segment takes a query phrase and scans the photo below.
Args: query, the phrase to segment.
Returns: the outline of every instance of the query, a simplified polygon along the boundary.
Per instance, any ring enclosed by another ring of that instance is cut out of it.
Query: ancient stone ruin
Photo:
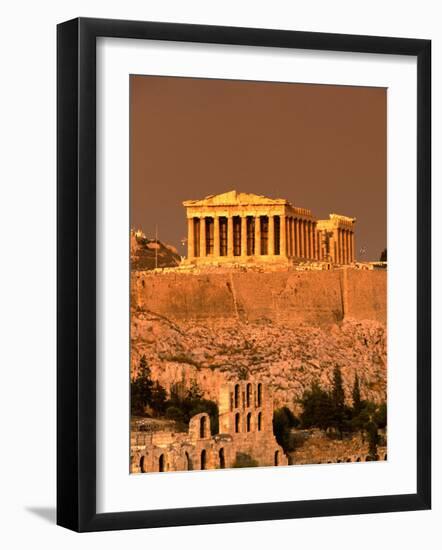
[[[188,433],[176,433],[172,431],[156,431],[151,433],[131,431],[131,473],[233,468],[240,456],[248,456],[259,466],[279,466],[288,464],[288,459],[274,437],[272,421],[273,417],[273,401],[269,389],[260,382],[239,381],[235,383],[228,383],[221,386],[219,396],[219,434],[211,435],[210,416],[204,412],[191,417]]]

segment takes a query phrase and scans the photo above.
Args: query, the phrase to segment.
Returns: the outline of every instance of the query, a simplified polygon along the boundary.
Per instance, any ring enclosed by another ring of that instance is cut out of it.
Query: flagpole
[[[156,223],[155,230],[155,244],[156,242],[155,251],[155,269],[159,268],[158,267],[158,226]]]

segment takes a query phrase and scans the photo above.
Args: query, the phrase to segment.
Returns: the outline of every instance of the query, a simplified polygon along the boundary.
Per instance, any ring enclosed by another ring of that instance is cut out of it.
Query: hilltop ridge
[[[151,270],[158,268],[176,267],[181,263],[181,259],[176,248],[171,245],[166,244],[155,238],[148,238],[141,230],[131,230],[130,249],[131,270],[136,271]]]

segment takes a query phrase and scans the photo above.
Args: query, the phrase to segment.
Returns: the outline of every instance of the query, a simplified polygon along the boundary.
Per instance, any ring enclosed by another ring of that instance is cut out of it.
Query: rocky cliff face
[[[178,383],[188,387],[195,380],[208,398],[216,400],[220,385],[226,381],[241,379],[258,379],[271,386],[276,407],[286,405],[296,411],[296,401],[315,379],[328,389],[332,381],[332,372],[335,364],[341,367],[347,399],[351,398],[351,390],[356,372],[360,378],[362,396],[378,402],[386,399],[386,352],[387,338],[385,325],[379,321],[346,319],[341,322],[320,326],[309,326],[304,324],[288,327],[283,323],[268,318],[252,321],[237,319],[174,320],[139,306],[132,309],[131,345],[132,375],[136,372],[140,357],[145,354],[152,371],[152,376],[168,389]]]

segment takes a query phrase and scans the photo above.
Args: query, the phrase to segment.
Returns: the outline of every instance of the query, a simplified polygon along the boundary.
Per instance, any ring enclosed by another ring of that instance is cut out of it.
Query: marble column
[[[291,230],[292,248],[292,256],[296,256],[296,239],[295,222],[295,218],[292,218]]]
[[[305,249],[305,256],[307,260],[310,258],[310,222],[307,220],[305,223],[305,234],[306,238]]]
[[[346,257],[345,242],[345,229],[343,229],[342,232],[342,262],[345,266],[346,261]]]
[[[200,257],[205,257],[206,255],[206,219],[203,215],[200,219]]]
[[[300,258],[304,258],[304,243],[305,245],[304,236],[304,222],[302,219],[298,220],[299,228],[299,254]]]
[[[287,241],[286,239],[287,245],[287,256],[291,257],[292,253],[291,233],[291,218],[289,215],[286,219],[286,224],[287,230],[286,228],[287,237]]]
[[[316,243],[317,242],[316,237],[316,226],[315,222],[312,222],[312,246],[312,259],[315,260],[317,259],[316,254],[317,254],[317,250]]]
[[[308,229],[309,249],[309,259],[311,260],[313,257],[313,232],[312,223],[310,220],[308,223]]]
[[[340,253],[341,239],[340,230],[339,227],[336,231],[336,260],[335,260],[337,264],[340,264],[341,263],[340,258]]]
[[[284,214],[280,216],[280,252],[281,256],[286,257],[287,255],[287,222],[285,214]]]
[[[344,263],[343,252],[343,230],[341,229],[339,229],[339,256],[340,262],[338,263],[342,264]]]
[[[308,259],[309,251],[309,245],[308,226],[308,221],[306,220],[304,220],[304,258],[307,259]]]
[[[233,217],[228,215],[227,220],[227,256],[233,256],[234,254],[233,239]]]
[[[345,229],[341,229],[341,262],[344,266],[346,262],[345,249]]]
[[[288,215],[286,218],[286,242],[287,256],[289,256],[291,255],[291,251],[290,232],[290,218]]]
[[[220,256],[220,233],[219,222],[219,218],[218,216],[214,216],[213,220],[214,226],[214,247],[213,256],[216,258]]]
[[[351,260],[353,264],[355,261],[355,237],[354,232],[351,232],[351,236],[350,234],[351,240]]]
[[[247,217],[242,215],[241,220],[241,256],[246,256],[247,254]]]
[[[301,221],[298,217],[298,219],[296,219],[296,249],[295,253],[298,258],[300,257],[301,253],[300,254],[301,246]]]
[[[304,222],[304,240],[305,238],[304,247],[304,255],[305,259],[308,259],[309,249],[309,243],[308,226],[308,222],[306,219]]]
[[[193,259],[194,257],[194,218],[192,217],[193,218],[188,218],[188,242],[187,240],[188,248],[188,259]]]
[[[351,229],[349,229],[348,232],[348,262],[349,264],[353,263],[353,261],[351,257]]]
[[[274,222],[274,216],[269,214],[268,219],[268,255],[269,255],[273,256],[275,253],[275,249],[274,245],[275,241]]]
[[[260,220],[260,216],[256,216],[255,219],[255,244],[254,255],[256,256],[261,255],[261,235]]]

